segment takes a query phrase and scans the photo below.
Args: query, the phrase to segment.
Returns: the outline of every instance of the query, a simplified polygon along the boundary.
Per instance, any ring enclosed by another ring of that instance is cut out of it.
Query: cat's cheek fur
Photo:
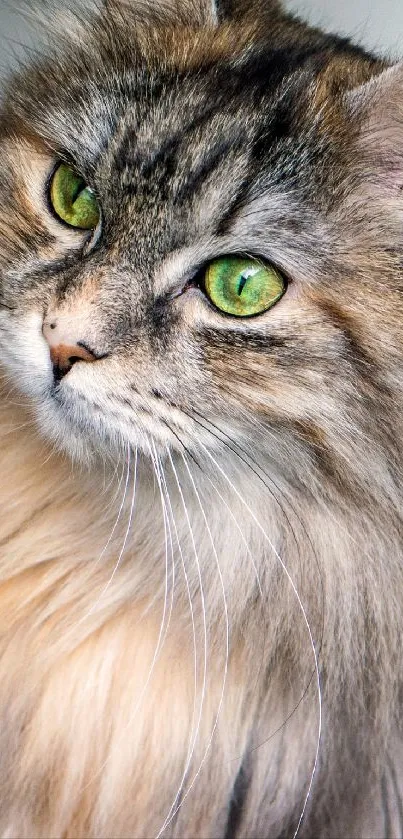
[[[88,238],[88,233],[70,228],[61,222],[51,210],[49,198],[49,184],[56,161],[55,157],[38,138],[36,145],[32,139],[12,137],[0,140],[0,154],[4,170],[8,169],[7,178],[7,187],[3,184],[2,204],[0,208],[0,234],[4,241],[4,253],[0,252],[0,269],[4,260],[6,271],[9,264],[8,253],[12,259],[12,273],[15,282],[15,270],[20,259],[21,273],[29,277],[29,265],[36,271],[39,265],[49,265],[75,251],[80,251]],[[13,223],[10,228],[9,219],[11,213],[13,217]]]
[[[19,389],[32,398],[37,402],[41,402],[48,397],[53,380],[49,349],[42,335],[42,315],[35,311],[19,315],[10,313],[3,309],[0,313],[0,351],[2,362],[10,377],[10,381],[17,380],[19,384]]]

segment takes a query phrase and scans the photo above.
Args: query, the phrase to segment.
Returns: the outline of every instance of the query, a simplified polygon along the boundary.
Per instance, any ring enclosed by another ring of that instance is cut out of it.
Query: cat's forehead
[[[131,140],[135,139],[138,150],[149,150],[149,143],[164,139],[168,133],[176,133],[177,139],[184,132],[202,133],[204,129],[213,129],[217,134],[221,125],[213,118],[220,113],[223,128],[229,121],[247,124],[267,121],[270,110],[272,122],[277,102],[287,91],[287,107],[290,118],[298,104],[298,94],[302,85],[297,76],[293,80],[292,73],[272,66],[273,56],[266,52],[244,60],[239,67],[232,57],[213,66],[204,64],[197,68],[173,65],[168,68],[156,60],[151,67],[141,52],[132,51],[130,67],[110,67],[106,59],[98,57],[99,65],[81,69],[70,62],[70,73],[63,73],[63,67],[41,68],[35,83],[36,107],[32,110],[32,80],[19,86],[18,101],[13,110],[46,139],[73,154],[76,148],[84,163],[89,162],[116,136],[131,132]]]
[[[211,137],[219,140],[232,132],[235,145],[244,131],[244,147],[260,137],[259,155],[266,166],[268,148],[291,135],[312,133],[312,114],[307,104],[316,98],[315,87],[323,88],[321,81],[334,57],[334,46],[323,37],[308,38],[296,27],[277,27],[263,37],[252,23],[229,23],[215,29],[195,28],[180,25],[160,26],[151,20],[142,25],[137,18],[93,16],[84,22],[66,20],[65,32],[56,37],[51,49],[10,85],[5,122],[14,133],[32,131],[44,139],[51,149],[68,154],[85,175],[96,166],[106,150],[115,149],[117,167],[125,168],[128,153],[138,162],[142,153],[150,160],[152,147],[190,147],[199,140],[208,146]],[[338,66],[347,65],[341,75],[353,79],[356,67],[365,74],[366,60],[348,49]],[[327,107],[328,89],[326,85],[326,95],[321,97],[318,108]]]
[[[278,193],[289,195],[289,226],[293,221],[294,198],[323,201],[330,176],[341,170],[326,161],[336,147],[339,158],[348,137],[333,101],[334,79],[363,77],[372,70],[366,59],[346,52],[337,59],[327,43],[274,34],[261,40],[246,26],[229,26],[207,31],[177,27],[142,30],[128,25],[106,26],[94,18],[94,27],[80,31],[79,37],[63,37],[48,57],[43,57],[11,85],[3,124],[12,136],[28,137],[27,155],[32,141],[42,143],[49,160],[49,174],[60,158],[72,163],[98,195],[103,213],[105,240],[118,242],[129,252],[129,245],[158,257],[191,244],[200,237],[225,233],[227,220],[236,206],[243,208],[258,197],[267,201]],[[334,198],[332,183],[327,192]],[[328,142],[333,133],[337,143]]]
[[[122,120],[127,119],[138,132],[154,114],[155,121],[173,119],[179,127],[182,121],[197,120],[205,113],[207,101],[210,109],[225,113],[228,109],[244,111],[246,120],[252,110],[263,119],[267,118],[267,107],[275,104],[279,87],[287,85],[290,112],[298,101],[298,94],[292,99],[292,93],[308,84],[307,72],[313,79],[316,69],[307,67],[313,52],[295,44],[284,45],[275,37],[269,42],[257,42],[250,27],[221,26],[217,31],[191,30],[184,27],[150,27],[146,33],[128,21],[126,25],[107,26],[95,18],[93,27],[80,31],[79,37],[66,35],[55,42],[51,50],[34,63],[12,83],[7,101],[8,116],[27,124],[51,142],[73,152],[75,144],[83,159],[102,147]],[[297,81],[305,68],[305,76],[303,85]]]

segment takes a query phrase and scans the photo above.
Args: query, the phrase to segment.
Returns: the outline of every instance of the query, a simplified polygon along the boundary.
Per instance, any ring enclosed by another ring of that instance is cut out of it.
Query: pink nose
[[[54,370],[55,377],[59,380],[65,375],[66,375],[74,364],[79,361],[92,362],[96,360],[95,356],[88,350],[84,347],[77,345],[67,346],[63,344],[59,344],[58,346],[50,348],[50,355]]]
[[[74,364],[80,361],[89,362],[93,362],[97,360],[96,356],[93,353],[83,342],[76,340],[76,336],[67,333],[74,331],[65,328],[56,321],[45,321],[43,328],[43,334],[49,346],[55,381],[60,381],[70,370]]]

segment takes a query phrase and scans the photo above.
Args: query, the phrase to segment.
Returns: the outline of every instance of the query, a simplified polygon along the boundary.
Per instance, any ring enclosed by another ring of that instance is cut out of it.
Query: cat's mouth
[[[170,382],[166,372],[150,365],[144,371],[138,364],[135,377],[133,363],[128,374],[117,356],[98,358],[94,364],[78,359],[61,375],[55,375],[49,347],[42,333],[42,318],[37,312],[12,320],[8,317],[3,317],[0,338],[2,361],[12,381],[18,380],[20,390],[33,402],[40,432],[59,448],[80,461],[98,453],[114,460],[130,449],[139,449],[148,454],[166,454],[169,449],[198,453],[200,444],[215,445],[212,438],[193,417],[190,396],[182,407],[178,402],[177,381]],[[31,348],[29,375],[27,371],[27,345]]]
[[[77,437],[80,441],[80,447],[85,446],[91,451],[107,452],[111,455],[130,449],[140,449],[150,455],[156,450],[160,455],[169,448],[184,448],[189,442],[191,420],[178,409],[171,406],[162,398],[159,392],[142,397],[138,392],[135,396],[113,392],[101,386],[99,382],[89,380],[93,377],[77,375],[82,373],[77,366],[59,381],[53,381],[49,394],[54,416],[52,438],[69,450],[77,448]],[[60,424],[63,428],[63,439],[60,438]]]

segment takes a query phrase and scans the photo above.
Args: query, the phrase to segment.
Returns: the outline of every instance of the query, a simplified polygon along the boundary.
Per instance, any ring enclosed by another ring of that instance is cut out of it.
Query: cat
[[[154,837],[189,839],[261,839],[403,836],[402,642],[403,620],[403,425],[403,68],[305,24],[271,0],[113,0],[97,8],[40,11],[48,44],[5,84],[0,120],[0,354],[1,522],[0,535],[0,835],[5,838]]]

